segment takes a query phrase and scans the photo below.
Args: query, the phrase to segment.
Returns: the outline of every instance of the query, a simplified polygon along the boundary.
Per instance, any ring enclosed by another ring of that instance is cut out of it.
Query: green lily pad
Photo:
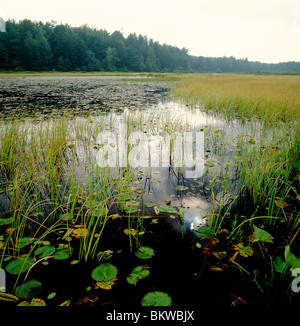
[[[36,240],[37,239],[35,239],[31,237],[25,237],[18,239],[18,240],[16,244],[16,248],[20,249],[26,246],[27,245],[28,245]]]
[[[99,282],[105,281],[109,281],[113,279],[117,276],[118,272],[118,269],[113,265],[109,263],[104,263],[94,268],[91,274],[92,278],[96,281],[101,281]]]
[[[162,182],[162,179],[160,178],[152,178],[151,181],[153,183],[158,183]]]
[[[145,202],[144,205],[149,208],[154,206],[154,203],[152,202]]]
[[[211,227],[207,226],[202,226],[198,228],[193,229],[197,232],[196,235],[201,238],[205,237],[209,238],[213,237],[214,233],[213,229]]]
[[[133,269],[131,273],[127,278],[127,282],[130,284],[136,285],[138,281],[147,277],[150,273],[150,271],[143,266],[138,266],[134,268]]]
[[[186,190],[189,188],[186,186],[179,185],[181,186],[177,186],[176,189],[176,190],[181,191]]]
[[[58,248],[56,252],[53,257],[54,259],[59,260],[64,260],[70,258],[71,254],[69,247],[68,249],[64,249]]]
[[[71,213],[64,213],[66,214],[61,214],[60,217],[61,220],[65,221],[72,220],[73,218],[73,214]]]
[[[159,212],[174,213],[178,213],[177,209],[173,207],[169,206],[159,206],[161,207],[157,207],[157,209]]]
[[[128,206],[123,209],[127,212],[126,213],[130,214],[134,213],[138,211],[138,208],[133,206]]]
[[[155,292],[150,292],[145,295],[142,299],[141,304],[143,306],[172,306],[172,300],[171,298],[167,293],[159,291],[153,291]]]
[[[55,297],[56,296],[56,292],[54,292],[50,293],[47,297],[47,299],[51,299]]]
[[[17,297],[24,299],[31,299],[37,296],[38,296],[41,291],[42,285],[42,283],[36,280],[29,280],[25,282],[17,287],[15,293]]]
[[[103,204],[102,202],[102,205],[98,207],[91,209],[90,214],[93,217],[97,217],[106,216],[107,214],[107,209]]]
[[[31,257],[27,255],[24,255],[12,261],[7,265],[5,269],[8,273],[15,274],[19,274],[24,272],[28,270],[34,263],[34,259]]]
[[[40,258],[49,257],[47,256],[52,256],[54,253],[56,249],[54,249],[56,248],[50,245],[46,245],[48,246],[43,246],[37,249],[34,253],[36,256],[40,256]]]
[[[136,256],[137,257],[141,259],[149,259],[153,257],[154,255],[154,249],[153,249],[149,247],[140,247],[135,254]]]
[[[273,236],[266,231],[259,228],[254,225],[253,224],[254,230],[254,235],[253,233],[254,238],[253,242],[259,241],[266,242],[273,242]]]

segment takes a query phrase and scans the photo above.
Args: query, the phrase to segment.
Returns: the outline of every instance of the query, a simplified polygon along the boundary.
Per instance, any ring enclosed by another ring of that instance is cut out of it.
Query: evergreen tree
[[[0,33],[0,70],[32,70],[45,71],[55,69],[62,71],[82,70],[95,71],[130,71],[137,72],[141,71],[154,72],[256,72],[300,72],[300,62],[291,62],[275,64],[268,64],[257,62],[251,62],[246,59],[237,59],[233,57],[222,57],[218,58],[198,56],[189,56],[187,48],[180,49],[174,46],[158,43],[144,36],[133,33],[126,38],[118,30],[110,34],[105,30],[92,28],[86,25],[74,28],[68,25],[58,24],[53,21],[45,23],[31,21],[27,19],[17,22],[13,20],[6,21],[6,33]]]

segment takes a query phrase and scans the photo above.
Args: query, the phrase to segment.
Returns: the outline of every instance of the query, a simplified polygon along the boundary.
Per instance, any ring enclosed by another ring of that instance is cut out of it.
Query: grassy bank
[[[181,98],[187,103],[191,105],[202,104],[205,109],[215,112],[219,112],[229,117],[237,117],[253,119],[257,118],[266,121],[295,121],[300,119],[300,76],[282,75],[246,75],[205,74],[201,75],[183,75],[181,80],[177,83],[173,90],[173,94],[177,97]]]

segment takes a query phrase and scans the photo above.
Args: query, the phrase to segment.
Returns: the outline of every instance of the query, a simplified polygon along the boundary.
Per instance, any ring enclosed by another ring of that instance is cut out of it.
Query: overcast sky
[[[141,34],[160,42],[189,49],[189,54],[207,56],[233,56],[237,58],[247,58],[252,61],[271,62],[300,61],[300,0],[0,0],[0,13],[6,19],[28,19],[45,22],[53,20],[59,23],[66,23],[72,26],[79,26],[84,24],[111,32],[117,30],[122,31],[125,37],[131,33]]]

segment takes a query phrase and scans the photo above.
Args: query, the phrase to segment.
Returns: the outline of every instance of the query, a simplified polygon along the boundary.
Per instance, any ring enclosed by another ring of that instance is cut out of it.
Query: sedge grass
[[[175,84],[172,91],[175,96],[184,99],[189,105],[202,104],[206,110],[222,113],[229,117],[256,118],[271,122],[278,121],[300,120],[300,76],[282,75],[246,75],[204,74],[202,75],[183,75],[180,81]]]

